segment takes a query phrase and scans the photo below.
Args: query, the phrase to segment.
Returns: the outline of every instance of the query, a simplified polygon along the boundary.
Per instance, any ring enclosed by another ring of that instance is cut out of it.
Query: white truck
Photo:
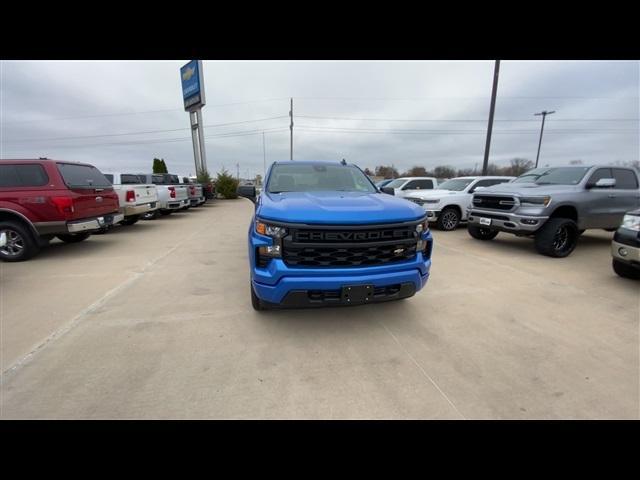
[[[113,189],[117,193],[119,198],[120,212],[124,214],[124,219],[119,223],[123,225],[133,225],[144,215],[155,211],[158,207],[158,197],[155,185],[148,183],[144,183],[136,174],[114,173],[107,173],[103,175],[113,184]]]
[[[180,184],[186,185],[188,190],[191,207],[196,207],[206,202],[206,200],[203,189],[203,186],[195,181],[187,177],[180,177]]]
[[[435,222],[439,229],[447,231],[454,230],[461,221],[466,221],[468,217],[467,207],[471,204],[473,193],[479,188],[483,188],[512,181],[516,177],[504,176],[470,176],[450,179],[438,185],[437,189],[410,193],[404,198],[418,204],[426,211],[429,222]]]
[[[392,194],[399,197],[404,197],[416,191],[429,190],[437,188],[439,183],[437,178],[431,177],[400,177],[384,185],[383,190],[386,193]]]
[[[164,215],[168,215],[175,211],[185,208],[190,208],[190,203],[187,186],[179,184],[177,176],[168,174],[136,174],[143,183],[149,183],[155,185],[157,189],[158,201],[158,207],[156,213],[149,217],[155,218],[159,214]]]

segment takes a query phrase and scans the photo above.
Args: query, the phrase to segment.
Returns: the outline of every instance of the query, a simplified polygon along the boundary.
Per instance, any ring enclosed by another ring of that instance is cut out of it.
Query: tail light
[[[128,190],[126,193],[126,201],[129,202],[135,202],[135,191],[133,190]]]
[[[51,197],[51,201],[55,206],[60,214],[66,219],[72,214],[74,213],[74,202],[72,197],[67,197],[61,196],[63,197]]]
[[[176,198],[176,196],[175,187],[168,187],[170,193],[170,197],[172,198]]]

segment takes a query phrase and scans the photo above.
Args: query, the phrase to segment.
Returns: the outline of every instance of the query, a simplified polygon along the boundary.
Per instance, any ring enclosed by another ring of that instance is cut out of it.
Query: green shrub
[[[233,199],[237,198],[238,180],[234,178],[228,173],[226,169],[224,169],[217,174],[216,185],[216,192],[220,194],[227,199]]]

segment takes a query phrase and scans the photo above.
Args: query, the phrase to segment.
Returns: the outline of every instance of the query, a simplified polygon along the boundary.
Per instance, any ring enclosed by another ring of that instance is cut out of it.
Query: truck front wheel
[[[576,247],[579,236],[579,231],[576,223],[572,220],[564,218],[551,218],[535,233],[535,246],[537,251],[541,254],[557,258],[567,257]]]
[[[440,230],[447,231],[455,230],[458,226],[460,221],[460,215],[457,209],[452,207],[447,207],[442,210],[439,216],[437,221],[437,225]]]
[[[254,310],[259,311],[263,310],[265,309],[262,303],[262,302],[257,295],[256,295],[251,282],[250,281],[251,300],[252,306]]]
[[[615,273],[621,277],[625,278],[636,279],[640,279],[640,269],[634,268],[633,266],[615,259],[612,259],[612,266]]]
[[[470,224],[468,227],[468,232],[473,238],[481,240],[491,240],[497,236],[499,232],[498,230],[492,230],[488,228],[479,227],[475,225]]]
[[[9,221],[0,221],[0,233],[5,233],[6,244],[0,248],[0,260],[11,262],[17,262],[26,260],[32,257],[38,253],[40,249],[35,237],[30,232],[28,227],[21,223]]]

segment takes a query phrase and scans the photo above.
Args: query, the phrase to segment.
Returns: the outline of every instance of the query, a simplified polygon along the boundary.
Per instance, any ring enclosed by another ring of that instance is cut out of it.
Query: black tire
[[[626,263],[620,261],[614,258],[612,261],[612,265],[613,269],[617,275],[624,278],[635,279],[640,279],[640,269],[632,266]]]
[[[536,249],[540,254],[556,258],[562,258],[568,256],[576,247],[579,236],[579,231],[576,223],[572,220],[564,218],[550,218],[535,234],[534,241]]]
[[[476,239],[485,241],[494,239],[500,231],[469,224],[468,227],[468,232],[472,237]]]
[[[160,214],[164,216],[167,216],[173,213],[173,211],[171,210],[160,210]]]
[[[94,235],[102,235],[107,233],[111,230],[112,226],[104,226],[106,227],[102,227],[98,230],[93,232]]]
[[[456,208],[452,207],[445,207],[441,212],[437,220],[437,225],[440,230],[447,231],[455,230],[458,226],[460,222],[460,212]]]
[[[57,238],[66,243],[78,243],[83,241],[87,239],[91,236],[91,232],[83,232],[85,233],[69,234],[65,234],[57,235]]]
[[[132,216],[126,217],[125,219],[120,222],[120,224],[128,226],[132,225],[136,223],[140,220],[141,216],[142,215],[134,215]]]
[[[251,282],[250,283],[251,299],[251,303],[254,310],[259,311],[261,311],[265,309],[262,303],[262,302],[257,295],[256,295]]]
[[[584,229],[582,229],[578,231],[579,235],[582,235],[586,230]]]
[[[0,233],[4,232],[7,237],[7,243],[4,247],[0,247],[0,260],[8,262],[16,262],[28,260],[38,253],[40,248],[37,240],[27,226],[21,223],[10,221],[0,221]]]

